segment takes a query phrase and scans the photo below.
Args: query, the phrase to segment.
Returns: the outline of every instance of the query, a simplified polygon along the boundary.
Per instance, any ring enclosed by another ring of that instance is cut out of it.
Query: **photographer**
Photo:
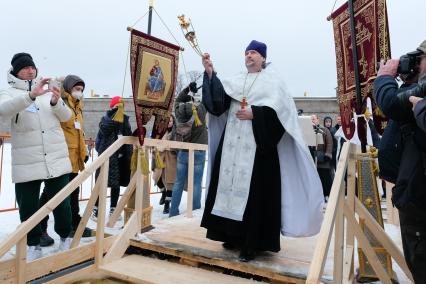
[[[392,202],[399,210],[402,240],[405,258],[416,283],[426,283],[426,235],[426,212],[425,208],[426,200],[426,178],[425,174],[426,156],[426,132],[417,126],[409,98],[413,96],[424,96],[418,84],[404,90],[400,91],[394,77],[398,74],[422,77],[426,75],[426,40],[415,51],[402,56],[400,60],[390,59],[385,65],[382,60],[374,85],[374,95],[379,106],[386,116],[393,120],[399,127],[401,134],[401,153],[400,164],[392,198]]]

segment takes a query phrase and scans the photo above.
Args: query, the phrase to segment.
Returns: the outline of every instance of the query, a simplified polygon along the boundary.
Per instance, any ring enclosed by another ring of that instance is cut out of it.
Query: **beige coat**
[[[71,172],[71,164],[68,155],[68,149],[60,123],[69,120],[71,116],[71,111],[60,98],[58,102],[54,107],[50,105],[51,94],[46,94],[38,97],[33,102],[29,96],[29,82],[17,78],[8,72],[8,81],[11,87],[0,91],[0,119],[5,120],[10,120],[11,126],[12,162],[12,182],[16,183],[20,183],[34,180],[47,179],[60,176]]]
[[[153,172],[153,176],[152,177],[156,185],[161,177],[162,179],[167,191],[171,191],[176,178],[177,155],[176,151],[172,150],[173,149],[168,150],[159,148],[160,153],[160,157],[165,165],[164,169],[155,168]],[[169,140],[170,134],[171,133],[167,133],[163,136],[162,140]]]

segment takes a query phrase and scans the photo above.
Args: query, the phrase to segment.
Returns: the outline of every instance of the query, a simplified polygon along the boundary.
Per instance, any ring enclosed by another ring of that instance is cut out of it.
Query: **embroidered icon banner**
[[[386,118],[377,106],[376,102],[373,97],[373,83],[376,76],[376,63],[382,59],[386,59],[390,58],[390,49],[386,7],[386,0],[353,0],[354,11],[359,77],[361,86],[362,100],[362,105],[361,112],[364,113],[367,105],[367,97],[371,98],[374,123],[378,132],[382,134],[387,122]],[[352,119],[353,117],[353,112],[356,108],[356,91],[351,36],[350,17],[347,2],[332,14],[335,43],[337,75],[338,86],[337,91],[338,102],[342,121],[343,132],[347,139],[351,139],[355,131],[355,124]],[[358,134],[365,136],[365,129],[358,129]]]
[[[151,136],[153,138],[160,138],[166,131],[172,106],[176,83],[180,47],[133,29],[131,35],[130,64],[132,89],[140,141],[143,145],[143,137],[145,133],[143,126],[155,115],[153,130]]]

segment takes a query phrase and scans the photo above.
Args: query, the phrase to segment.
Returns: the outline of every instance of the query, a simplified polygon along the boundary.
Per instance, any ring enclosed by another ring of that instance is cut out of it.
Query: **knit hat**
[[[69,75],[67,76],[66,76],[63,83],[63,87],[66,92],[71,93],[71,89],[75,86],[79,85],[83,87],[83,91],[85,87],[85,82],[79,77],[75,75]]]
[[[30,54],[22,52],[23,53],[18,53],[14,55],[11,61],[11,64],[13,68],[12,70],[12,74],[16,76],[19,71],[24,68],[30,66],[34,66],[32,67],[36,68],[35,64]]]
[[[417,49],[419,51],[424,52],[422,53],[426,54],[426,40],[424,41],[423,41]]]
[[[263,43],[255,40],[252,40],[245,50],[246,52],[250,50],[254,50],[256,51],[266,59],[267,52],[267,48],[266,44]]]
[[[124,102],[120,96],[116,96],[112,98],[110,102],[110,108],[117,108],[117,110],[112,117],[112,120],[122,123],[124,120]]]
[[[112,98],[110,102],[110,108],[114,108],[117,103],[122,102],[122,98],[120,96],[116,96]]]

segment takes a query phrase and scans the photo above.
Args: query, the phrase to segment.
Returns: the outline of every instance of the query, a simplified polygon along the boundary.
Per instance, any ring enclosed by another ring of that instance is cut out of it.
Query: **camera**
[[[400,59],[397,71],[398,74],[417,74],[419,70],[418,69],[419,60],[420,60],[419,56],[423,54],[421,51],[414,51],[401,56]]]
[[[50,81],[49,79],[48,88],[49,90],[53,90],[53,87],[55,87],[59,89],[59,90],[61,89],[61,85],[62,85],[60,81],[56,79],[51,79]]]
[[[412,96],[422,98],[426,97],[426,76],[425,76],[419,81],[420,82],[414,86],[416,87],[413,87],[405,91],[398,93],[397,97],[401,105],[405,108],[411,109],[411,102],[409,101],[409,97]]]

